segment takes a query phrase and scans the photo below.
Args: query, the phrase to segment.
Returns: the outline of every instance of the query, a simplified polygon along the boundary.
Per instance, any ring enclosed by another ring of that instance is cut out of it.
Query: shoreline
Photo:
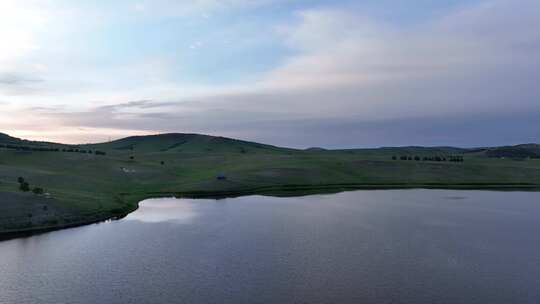
[[[253,195],[259,195],[281,197],[303,196],[321,194],[330,194],[348,191],[363,190],[404,190],[408,189],[451,190],[508,191],[529,191],[533,192],[540,191],[540,185],[524,183],[496,184],[471,183],[455,184],[432,183],[420,184],[362,184],[346,183],[344,184],[304,185],[286,185],[264,186],[234,190],[218,191],[185,191],[163,192],[129,193],[120,193],[120,199],[125,202],[126,209],[119,213],[104,214],[102,217],[92,218],[70,223],[65,223],[58,225],[40,226],[21,229],[15,229],[0,231],[0,242],[20,238],[28,237],[54,231],[75,228],[88,225],[100,223],[112,220],[120,220],[138,209],[141,201],[152,198],[167,197],[198,199],[217,199],[232,198]]]
[[[82,220],[74,222],[57,225],[41,226],[27,228],[21,229],[13,229],[2,231],[0,231],[0,242],[19,238],[23,238],[55,231],[64,230],[85,226],[95,224],[101,223],[114,220],[119,220],[123,218],[129,214],[137,210],[139,207],[138,202],[134,207],[124,214],[118,215],[105,215],[101,217],[91,218],[87,220]]]

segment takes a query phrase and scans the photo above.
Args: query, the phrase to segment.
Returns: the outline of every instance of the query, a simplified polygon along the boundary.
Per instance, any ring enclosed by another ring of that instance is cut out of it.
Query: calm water
[[[50,233],[23,239],[0,242],[0,303],[379,303],[540,303],[540,193],[422,190],[396,190],[392,191],[362,191],[295,198],[273,198],[256,196],[221,200],[190,200],[156,199],[143,202],[140,209],[123,220]]]

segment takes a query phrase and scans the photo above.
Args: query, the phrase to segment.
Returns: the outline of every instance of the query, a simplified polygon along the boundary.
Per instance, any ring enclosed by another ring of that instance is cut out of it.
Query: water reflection
[[[116,303],[383,303],[447,304],[454,303],[484,304],[537,303],[540,298],[540,240],[537,232],[540,228],[540,193],[437,190],[347,191],[339,194],[284,198],[253,196],[219,200],[153,199],[140,202],[140,209],[121,220],[59,231],[0,243],[0,303],[71,303],[75,304]]]
[[[140,202],[138,210],[128,215],[125,219],[149,223],[169,222],[179,224],[189,224],[197,217],[199,213],[197,210],[197,203],[192,200],[169,198],[159,198],[155,199],[148,199]]]

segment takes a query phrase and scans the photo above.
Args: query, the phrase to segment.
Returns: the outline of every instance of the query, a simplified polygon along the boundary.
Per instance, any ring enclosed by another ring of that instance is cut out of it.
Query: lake
[[[540,303],[540,193],[437,190],[382,190],[345,192],[337,194],[284,198],[253,196],[220,200],[154,199],[143,201],[139,209],[124,219],[0,242],[0,303],[309,303]]]

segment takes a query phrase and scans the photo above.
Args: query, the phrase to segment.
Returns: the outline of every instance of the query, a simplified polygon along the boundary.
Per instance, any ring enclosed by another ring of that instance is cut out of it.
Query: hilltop
[[[177,152],[200,153],[206,153],[210,152],[217,153],[227,153],[238,152],[242,153],[273,152],[284,152],[292,149],[281,148],[258,143],[239,140],[230,138],[188,133],[169,133],[164,134],[141,136],[133,136],[105,143],[83,145],[83,147],[90,149],[112,150],[140,152],[148,153],[153,152]]]
[[[487,157],[493,157],[522,158],[540,158],[540,145],[536,144],[521,144],[523,145],[507,146],[491,148],[487,148],[483,151]]]
[[[0,143],[9,144],[25,144],[29,142],[25,140],[10,136],[9,135],[4,133],[0,133]]]
[[[495,158],[540,158],[540,144],[533,143],[510,146],[467,148],[444,146],[427,147],[419,146],[387,147],[355,149],[328,149],[321,147],[311,147],[303,150],[276,146],[230,138],[224,137],[190,133],[172,133],[138,136],[132,136],[104,143],[70,145],[43,141],[31,141],[10,136],[4,133],[0,133],[0,144],[7,144],[32,147],[53,147],[74,148],[86,150],[98,150],[139,153],[164,153],[168,152],[189,153],[287,153],[301,152],[322,153],[328,152],[332,153],[358,153],[384,155],[436,155],[465,154]]]
[[[30,141],[0,134],[0,202],[0,234],[35,231],[73,226],[122,216],[137,208],[139,200],[159,196],[217,197],[253,194],[278,195],[291,195],[359,189],[388,188],[419,188],[512,189],[536,190],[540,185],[540,171],[539,146],[535,144],[471,149],[448,147],[388,147],[369,149],[328,150],[320,148],[299,150],[209,135],[175,133],[145,136],[133,136],[105,143],[77,145]],[[43,194],[20,191],[19,177],[23,178],[29,189],[43,189]]]
[[[9,145],[23,146],[34,147],[49,147],[51,148],[55,147],[69,146],[68,145],[57,143],[42,141],[33,141],[19,138],[10,136],[10,135],[3,133],[0,132],[0,144]]]

